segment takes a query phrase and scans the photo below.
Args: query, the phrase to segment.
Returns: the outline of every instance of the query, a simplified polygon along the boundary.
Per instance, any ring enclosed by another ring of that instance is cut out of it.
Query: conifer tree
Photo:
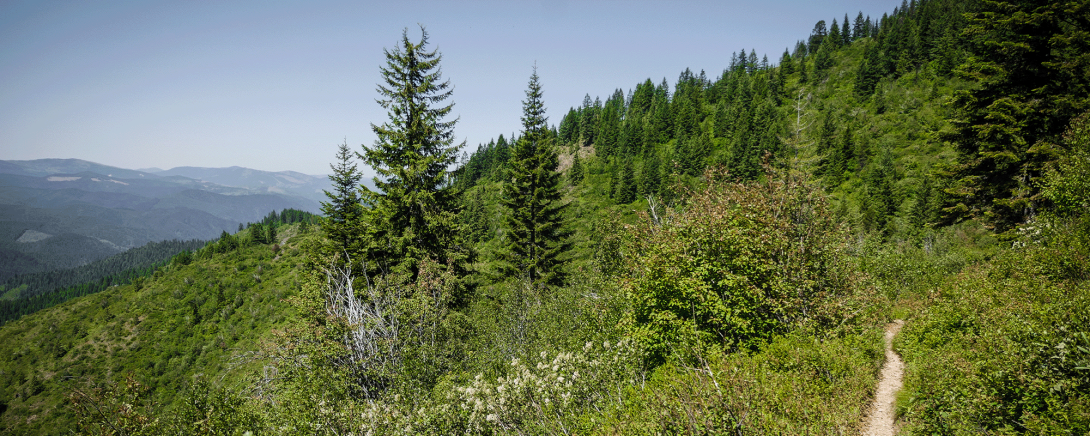
[[[841,45],[845,46],[849,45],[852,41],[852,33],[849,27],[849,21],[847,13],[845,13],[842,23],[843,23],[841,30]]]
[[[800,57],[798,69],[800,76],[799,83],[805,83],[809,81],[809,73],[807,67],[807,57]]]
[[[502,275],[523,277],[536,288],[561,285],[565,279],[561,266],[561,258],[568,247],[567,235],[562,226],[564,205],[560,202],[558,158],[554,145],[547,134],[547,121],[540,83],[535,66],[523,104],[523,134],[516,143],[504,186],[502,203],[507,209],[505,220],[508,238],[504,262],[500,269]]]
[[[355,156],[344,141],[338,148],[335,162],[330,165],[333,172],[329,177],[333,187],[333,192],[323,191],[330,201],[322,203],[321,209],[324,215],[321,225],[322,229],[326,236],[335,246],[338,253],[344,255],[355,255],[361,239],[361,220],[363,216],[363,208],[359,194],[359,182],[362,176],[353,160]]]
[[[631,158],[626,158],[620,170],[620,179],[617,190],[616,197],[617,204],[628,204],[635,201],[638,189],[633,163]]]
[[[1090,5],[1085,1],[1021,1],[983,2],[981,10],[973,15],[966,33],[975,36],[970,40],[974,55],[959,70],[959,74],[977,81],[977,87],[956,92],[952,103],[956,111],[952,117],[953,131],[943,135],[943,139],[954,143],[960,157],[951,174],[946,191],[957,202],[944,209],[952,220],[975,216],[982,217],[999,232],[1005,231],[1034,216],[1041,202],[1039,182],[1044,167],[1062,151],[1055,146],[1072,118],[1090,108],[1090,45],[1090,20],[1086,19]]]
[[[866,23],[864,19],[863,13],[860,11],[857,16],[854,23],[852,31],[852,39],[855,40],[869,36],[866,27]]]
[[[573,162],[568,174],[571,185],[576,186],[582,181],[584,174],[584,170],[579,151],[576,149],[573,154]]]
[[[643,165],[640,172],[639,189],[640,196],[653,195],[658,193],[662,177],[660,168],[661,166],[661,160],[656,149],[652,148],[648,152],[646,157],[643,161]]]
[[[836,49],[837,39],[831,35],[824,39],[817,50],[817,52],[814,56],[814,75],[818,78],[824,78],[828,70],[833,66],[834,62],[832,55]]]
[[[264,244],[268,242],[266,239],[267,234],[264,227],[262,223],[258,222],[259,223],[254,223],[249,227],[250,233],[250,242],[255,245],[259,245]]]
[[[385,50],[386,66],[381,68],[383,80],[377,87],[380,98],[377,102],[387,111],[389,120],[381,125],[370,125],[378,139],[359,156],[379,175],[374,179],[378,192],[366,191],[367,200],[374,204],[369,214],[369,222],[375,233],[368,248],[370,260],[378,262],[378,267],[411,272],[415,278],[419,261],[429,257],[440,262],[462,259],[465,254],[459,243],[459,227],[456,220],[458,209],[456,192],[450,182],[448,170],[455,161],[460,145],[454,145],[454,127],[457,120],[444,121],[453,108],[453,103],[442,105],[452,94],[451,83],[442,78],[440,64],[442,56],[436,51],[427,51],[428,35],[422,27],[421,39],[416,43],[409,41],[406,29],[399,44],[392,50]]]
[[[827,33],[826,23],[823,19],[816,23],[808,40],[807,49],[809,53],[816,53],[819,47],[822,43]]]
[[[597,132],[597,113],[593,102],[587,93],[583,99],[583,104],[580,110],[580,134],[583,145],[586,146],[596,143],[595,135]]]
[[[840,27],[836,19],[834,19],[830,30],[828,35],[828,39],[830,43],[834,48],[840,46],[842,42],[842,37]]]
[[[794,64],[791,55],[786,47],[785,50],[779,62],[779,67],[782,74],[790,74],[794,72]]]

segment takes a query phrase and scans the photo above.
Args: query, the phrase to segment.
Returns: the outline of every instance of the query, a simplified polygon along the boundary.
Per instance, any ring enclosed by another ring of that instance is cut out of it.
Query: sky
[[[606,99],[618,87],[626,92],[649,77],[656,85],[665,78],[672,87],[684,68],[716,78],[729,64],[733,52],[752,49],[775,63],[784,51],[809,35],[817,20],[854,19],[859,11],[876,19],[901,4],[895,0],[632,1],[404,1],[392,2],[184,1],[112,1],[88,2],[3,0],[0,4],[0,160],[75,158],[126,168],[218,167],[239,166],[263,170],[327,174],[338,145],[344,142],[356,150],[375,141],[370,125],[386,122],[386,112],[375,102],[385,48],[393,48],[406,28],[411,41],[419,40],[421,24],[426,28],[431,48],[440,50],[443,76],[454,86],[455,135],[469,153],[498,135],[518,132],[527,82],[536,63],[551,124],[558,124],[570,107],[581,105],[584,95]]]

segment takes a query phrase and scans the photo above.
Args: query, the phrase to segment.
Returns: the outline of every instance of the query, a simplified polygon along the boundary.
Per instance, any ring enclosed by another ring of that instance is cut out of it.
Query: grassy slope
[[[231,356],[257,348],[259,341],[293,314],[282,300],[297,290],[302,255],[298,245],[317,234],[300,235],[297,225],[282,229],[279,240],[286,241],[277,255],[270,245],[249,246],[231,253],[214,255],[212,259],[199,259],[186,266],[172,265],[156,273],[140,290],[131,285],[116,287],[30,315],[0,328],[0,411],[0,433],[65,434],[70,428],[72,416],[63,404],[66,394],[90,381],[102,383],[130,373],[156,390],[157,400],[169,405],[177,400],[175,396],[195,375],[224,376],[226,384],[241,377],[245,369],[228,373]]]

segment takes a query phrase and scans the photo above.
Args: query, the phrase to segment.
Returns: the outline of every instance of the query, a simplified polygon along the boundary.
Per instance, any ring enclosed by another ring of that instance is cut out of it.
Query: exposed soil
[[[897,320],[885,326],[885,350],[886,360],[882,370],[875,398],[870,409],[869,419],[863,434],[869,436],[892,436],[896,434],[894,402],[897,392],[901,389],[903,382],[904,365],[902,359],[892,350],[892,341],[903,325],[903,321]]]

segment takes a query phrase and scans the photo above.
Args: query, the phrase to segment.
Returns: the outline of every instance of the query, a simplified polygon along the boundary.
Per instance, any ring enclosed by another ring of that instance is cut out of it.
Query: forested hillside
[[[519,133],[481,144],[461,162],[451,112],[456,95],[425,29],[408,29],[384,54],[377,100],[389,119],[372,121],[375,143],[338,149],[320,225],[261,223],[173,259],[149,279],[67,302],[0,327],[5,346],[1,416],[5,431],[158,434],[863,434],[885,357],[883,327],[898,318],[905,326],[892,342],[906,366],[894,413],[900,434],[1084,434],[1090,431],[1090,293],[1090,125],[1089,2],[906,0],[881,18],[835,13],[776,59],[740,50],[717,76],[685,70],[675,83],[650,79],[602,98],[588,96],[559,120],[546,119],[550,80],[529,67]],[[361,164],[377,172],[374,191],[361,184]]]
[[[295,315],[283,299],[298,292],[305,244],[317,236],[317,227],[304,220],[291,224],[274,218],[282,215],[274,212],[264,224],[254,224],[238,234],[224,234],[221,238],[175,256],[165,265],[156,267],[153,274],[96,290],[93,294],[57,305],[2,326],[2,390],[3,429],[14,434],[65,434],[74,429],[76,412],[65,404],[71,394],[95,395],[98,384],[122,380],[113,376],[134,378],[151,391],[142,392],[164,405],[181,404],[187,399],[185,389],[197,378],[235,386],[258,368],[247,362],[242,352],[259,350],[259,341],[274,339],[274,331]]]

